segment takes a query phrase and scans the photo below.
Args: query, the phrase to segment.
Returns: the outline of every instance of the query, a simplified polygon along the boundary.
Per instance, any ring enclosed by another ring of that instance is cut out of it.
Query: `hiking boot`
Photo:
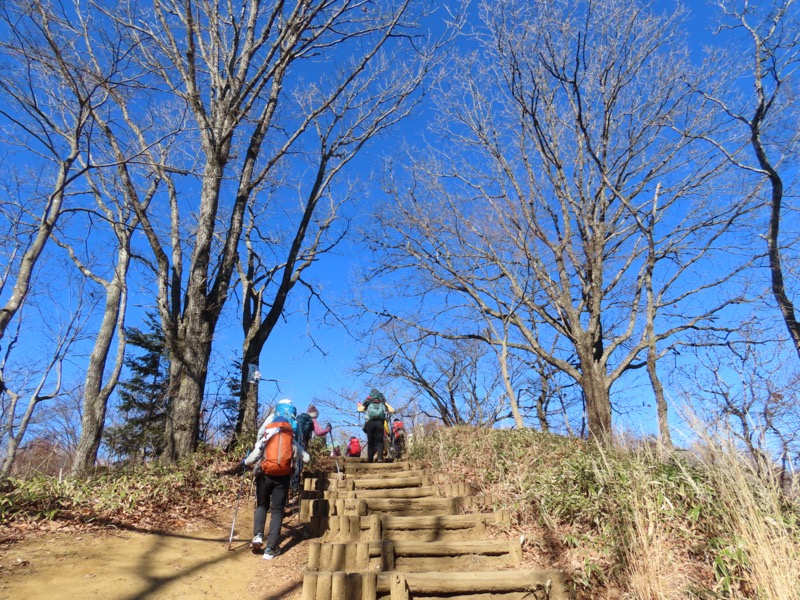
[[[263,557],[264,560],[270,560],[272,559],[280,554],[280,549],[276,547],[276,548],[267,547],[264,552]]]
[[[250,544],[251,548],[255,550],[259,550],[264,547],[263,537],[261,533],[258,533],[253,539]]]

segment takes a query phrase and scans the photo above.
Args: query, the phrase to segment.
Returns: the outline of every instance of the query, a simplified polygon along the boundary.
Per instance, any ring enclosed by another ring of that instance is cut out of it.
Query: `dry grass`
[[[484,430],[458,428],[443,430],[416,445],[413,455],[454,481],[471,480],[484,492],[497,498],[498,507],[512,511],[515,527],[533,541],[527,549],[540,561],[569,572],[577,598],[681,599],[686,598],[747,598],[773,600],[800,598],[800,536],[797,525],[800,507],[771,482],[758,475],[732,447],[705,442],[704,459],[683,453],[680,457],[649,444],[635,443],[626,448],[601,449],[591,443],[523,430]]]
[[[798,528],[798,508],[795,493],[782,491],[776,477],[769,469],[758,469],[741,455],[729,440],[706,439],[703,455],[706,473],[715,492],[725,543],[718,553],[715,566],[718,573],[719,589],[731,598],[787,599],[800,598],[800,534]]]

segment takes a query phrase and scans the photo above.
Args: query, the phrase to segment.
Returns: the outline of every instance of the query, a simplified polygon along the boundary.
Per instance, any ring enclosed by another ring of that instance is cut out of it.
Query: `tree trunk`
[[[71,473],[74,477],[88,472],[94,465],[102,437],[109,398],[119,380],[125,347],[125,341],[121,331],[125,313],[126,296],[124,279],[127,274],[129,259],[122,259],[117,269],[116,280],[108,286],[104,314],[90,359],[85,380],[83,406],[81,422],[81,435],[73,461]],[[115,334],[119,332],[120,337],[115,366],[105,385],[103,383],[109,351]]]
[[[7,423],[5,427],[5,436],[7,440],[6,449],[6,454],[0,467],[0,476],[8,476],[16,456],[17,449],[19,444],[18,439],[14,434],[14,415],[16,411],[16,406],[19,400],[19,396],[9,390],[5,390],[4,393],[8,394],[11,400],[8,409]]]
[[[604,444],[610,445],[613,441],[612,429],[611,425],[612,421],[610,397],[601,365],[592,361],[588,366],[583,368],[583,375],[580,383],[585,397],[585,405],[589,438]]]
[[[229,283],[232,267],[220,258],[223,264],[217,268],[216,281],[209,291],[209,276],[211,251],[215,235],[215,222],[217,217],[221,182],[224,175],[223,161],[210,159],[204,170],[195,246],[192,254],[190,272],[186,288],[184,313],[178,329],[178,340],[170,348],[171,360],[178,360],[179,364],[171,374],[171,398],[165,432],[165,449],[164,460],[169,462],[183,459],[195,452],[200,432],[200,412],[202,405],[215,325],[227,296],[226,290]],[[241,221],[232,217],[233,224],[226,234],[238,242],[241,227]],[[206,148],[206,156],[212,156],[214,151]],[[177,375],[177,381],[172,379],[173,374]]]
[[[69,157],[61,163],[55,186],[55,191],[48,199],[47,205],[41,219],[35,236],[27,248],[21,260],[12,292],[4,306],[0,310],[0,340],[4,338],[7,327],[20,308],[27,297],[35,268],[47,242],[62,212],[62,206],[66,193],[65,189],[71,168],[78,154],[77,143],[73,143]]]
[[[200,414],[204,393],[208,363],[210,358],[212,341],[209,327],[200,318],[193,321],[187,316],[180,333],[177,356],[171,355],[171,360],[178,363],[171,366],[170,379],[172,393],[166,424],[165,448],[164,459],[169,462],[180,460],[192,454],[196,450],[200,429]],[[197,320],[200,320],[199,326],[194,326]]]
[[[520,429],[524,427],[524,422],[520,412],[517,398],[513,388],[507,362],[508,358],[507,330],[502,340],[500,362],[502,377],[509,400],[510,407],[516,428]]]
[[[254,442],[258,427],[259,395],[259,381],[249,382],[249,365],[253,364],[258,368],[260,360],[260,354],[263,348],[263,343],[259,344],[254,340],[250,340],[246,338],[243,350],[243,357],[241,379],[239,408],[233,437],[230,443],[230,449],[239,443],[250,444]]]
[[[547,413],[545,409],[545,403],[547,399],[546,393],[544,390],[536,397],[536,409],[537,417],[542,432],[549,433],[549,424],[547,418]]]
[[[752,127],[752,133],[751,142],[760,165],[767,174],[771,186],[770,215],[767,238],[769,263],[773,296],[780,311],[785,325],[791,338],[797,354],[800,358],[800,322],[798,322],[794,306],[786,291],[783,273],[779,237],[783,191],[783,181],[768,159],[760,138],[760,133],[757,121]]]
[[[673,449],[673,445],[668,420],[668,406],[662,385],[658,376],[656,368],[656,352],[654,344],[652,341],[648,350],[647,361],[647,370],[653,390],[656,402],[659,436],[660,441],[667,450]]]

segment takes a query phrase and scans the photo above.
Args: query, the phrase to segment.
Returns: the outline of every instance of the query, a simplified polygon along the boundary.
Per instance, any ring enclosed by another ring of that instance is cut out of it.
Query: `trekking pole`
[[[234,514],[228,542],[227,549],[229,552],[231,549],[232,541],[234,534],[235,525],[238,512],[239,504],[247,473],[247,469],[243,464],[243,474],[242,478],[237,495]]]
[[[334,456],[337,472],[338,479],[340,480],[342,479],[342,475],[339,466],[338,457]],[[332,429],[329,433],[331,441],[332,449],[334,446],[334,439],[332,433]]]

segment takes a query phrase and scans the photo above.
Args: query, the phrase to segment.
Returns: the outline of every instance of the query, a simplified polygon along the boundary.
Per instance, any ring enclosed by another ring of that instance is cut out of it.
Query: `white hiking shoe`
[[[280,548],[273,548],[267,547],[264,552],[263,557],[264,560],[270,560],[279,555],[280,553]]]
[[[253,539],[250,544],[251,548],[255,550],[259,550],[264,547],[264,544],[262,534],[257,534]]]

